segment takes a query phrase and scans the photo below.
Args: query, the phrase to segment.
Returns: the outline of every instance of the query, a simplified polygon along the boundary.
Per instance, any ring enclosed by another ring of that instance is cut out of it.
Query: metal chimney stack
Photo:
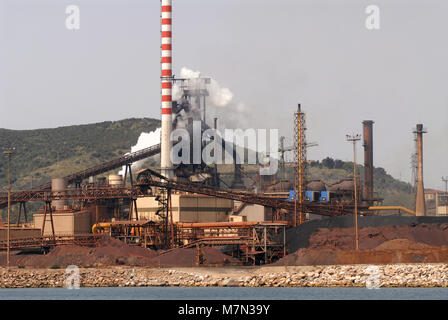
[[[372,128],[374,122],[370,120],[364,120],[363,123],[363,136],[364,140],[363,144],[364,150],[364,187],[363,194],[364,194],[363,198],[369,203],[373,201],[374,195],[373,167],[373,132]]]
[[[170,137],[172,129],[172,0],[161,0],[161,123],[161,173],[168,178],[173,178],[174,175],[170,156],[172,145]]]
[[[416,199],[415,210],[416,216],[425,216],[426,212],[424,192],[423,173],[423,133],[426,133],[423,128],[423,124],[417,124],[415,134],[416,134],[417,148],[417,180]]]

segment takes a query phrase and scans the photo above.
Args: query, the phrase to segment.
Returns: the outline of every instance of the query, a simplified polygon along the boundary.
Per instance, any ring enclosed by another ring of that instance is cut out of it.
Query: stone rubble
[[[84,268],[79,269],[79,287],[131,287],[164,286],[199,287],[214,286],[237,287],[373,287],[448,287],[448,264],[394,264],[392,265],[378,265],[373,267],[368,265],[348,265],[293,267],[263,267],[243,269],[234,272],[230,269],[222,268],[181,268],[171,269],[138,267]],[[63,269],[32,269],[10,268],[9,272],[6,268],[0,268],[0,288],[30,288],[53,287],[66,287],[66,280],[74,274]]]

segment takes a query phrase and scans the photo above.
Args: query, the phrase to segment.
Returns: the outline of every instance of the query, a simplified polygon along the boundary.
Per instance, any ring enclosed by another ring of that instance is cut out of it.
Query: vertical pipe
[[[267,228],[268,227],[264,226],[264,250],[265,252],[264,251],[265,260],[264,262],[266,265],[267,261]]]
[[[170,219],[170,226],[171,244],[171,248],[174,248],[174,225],[172,207],[172,197],[171,190],[168,190],[168,195],[169,199],[168,203],[169,207]]]
[[[162,123],[161,128],[161,166],[162,174],[169,178],[173,178],[172,162],[170,157],[171,149],[171,141],[170,137],[172,129],[172,0],[161,0],[161,119]]]
[[[357,175],[356,154],[356,140],[354,140],[353,143],[354,164],[354,196],[355,214],[354,212],[355,218],[355,249],[358,250],[359,248],[359,242],[358,223],[358,212],[357,199],[358,199],[357,195],[358,191],[357,186]]]
[[[427,133],[423,129],[423,124],[417,124],[415,134],[416,132],[417,140],[417,183],[416,200],[416,204],[415,208],[416,216],[426,216],[426,211],[424,194],[423,171],[423,133]]]
[[[439,199],[439,194],[437,191],[435,194],[435,204],[436,208],[435,213],[436,217],[438,215]]]
[[[7,267],[9,271],[10,263],[10,221],[11,201],[11,178],[10,171],[11,153],[8,153],[8,201],[7,218],[8,222],[7,229]]]
[[[214,158],[215,162],[214,167],[215,181],[214,185],[217,187],[219,187],[218,170],[218,166],[217,168],[218,161],[220,161],[221,159],[218,160],[217,156],[217,138],[218,140],[217,134],[218,136],[217,129],[217,123],[218,119],[216,116],[214,119]]]
[[[371,205],[373,201],[374,195],[373,167],[373,140],[372,127],[374,122],[370,120],[365,120],[367,121],[363,121],[363,135],[364,141],[363,145],[364,149],[364,186],[363,190],[364,196],[363,198]]]

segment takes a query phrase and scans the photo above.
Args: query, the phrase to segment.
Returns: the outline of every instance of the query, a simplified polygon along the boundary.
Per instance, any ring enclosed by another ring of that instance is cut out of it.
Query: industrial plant
[[[244,147],[242,154],[235,151],[239,148],[234,141],[226,141],[217,131],[220,118],[214,117],[212,123],[206,123],[210,116],[207,106],[210,78],[200,76],[193,79],[174,77],[172,67],[172,0],[161,0],[161,130],[160,143],[63,177],[55,177],[48,183],[25,190],[0,192],[0,208],[8,208],[8,218],[12,206],[16,206],[19,213],[17,221],[4,221],[0,229],[0,250],[49,252],[53,247],[67,245],[96,246],[101,237],[110,236],[130,246],[138,246],[154,250],[161,256],[176,249],[193,248],[196,253],[196,265],[202,265],[204,248],[215,247],[246,265],[256,265],[272,263],[289,255],[287,231],[316,220],[347,215],[353,222],[353,248],[358,249],[358,217],[386,215],[427,216],[426,200],[432,193],[425,192],[423,181],[423,124],[417,124],[415,131],[417,149],[415,208],[399,206],[383,205],[383,200],[376,195],[374,181],[374,161],[373,120],[362,121],[362,135],[346,137],[354,146],[353,174],[335,183],[310,179],[307,149],[313,145],[306,140],[306,106],[298,104],[297,111],[289,117],[294,125],[294,144],[290,148],[284,147],[284,138],[280,137],[278,154],[260,153]],[[173,163],[173,151],[181,140],[172,138],[175,129],[183,129],[193,140],[198,131],[201,136],[214,133],[207,141],[199,140],[200,155],[206,150],[213,150],[213,164],[196,158],[192,142],[188,153],[184,147],[178,156],[186,161]],[[265,164],[251,164],[258,171],[271,162],[278,161],[278,170],[270,175],[248,173],[244,161],[251,151]],[[160,155],[160,168],[142,168],[134,171],[132,163]],[[434,193],[437,200],[436,215],[446,215],[447,193]],[[41,210],[30,215],[27,202],[43,203]],[[363,161],[357,163],[355,146],[359,141],[363,148]],[[223,174],[224,158],[232,159],[231,170]],[[294,159],[291,163],[284,160],[285,151],[292,151]],[[175,85],[180,91],[180,99],[174,99],[173,89]],[[357,164],[363,164],[363,180],[358,175]],[[220,155],[216,154],[217,146],[225,151]],[[116,174],[123,167],[125,174]]]

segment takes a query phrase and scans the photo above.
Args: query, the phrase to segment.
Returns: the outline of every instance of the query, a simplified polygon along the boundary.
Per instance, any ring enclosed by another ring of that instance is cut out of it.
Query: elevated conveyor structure
[[[78,183],[87,178],[107,172],[114,169],[120,168],[125,165],[131,164],[135,162],[155,155],[160,153],[160,144],[158,144],[153,146],[146,148],[98,165],[69,175],[64,177],[68,184]],[[24,199],[22,201],[41,200],[46,191],[51,191],[51,182],[36,187],[32,190],[15,192],[11,199],[11,205],[21,201],[16,200],[17,199]],[[7,207],[7,196],[0,192],[0,209]]]

